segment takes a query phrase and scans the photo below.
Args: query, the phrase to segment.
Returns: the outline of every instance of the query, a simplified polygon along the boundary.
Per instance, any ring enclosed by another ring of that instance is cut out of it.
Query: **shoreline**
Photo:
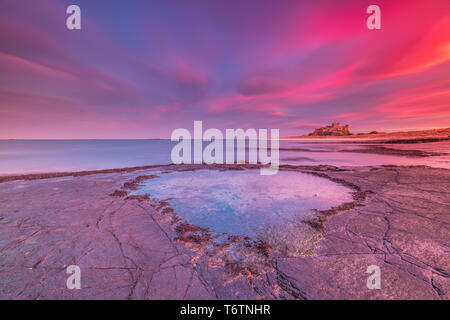
[[[291,140],[281,140],[286,142],[293,141],[298,141],[307,142],[303,147],[301,143],[288,143],[279,147],[279,151],[300,151],[317,153],[332,152],[355,153],[367,153],[391,156],[409,157],[413,157],[417,158],[435,156],[445,156],[449,155],[449,146],[446,141],[450,142],[450,138],[439,138],[439,141],[445,142],[443,152],[438,152],[428,149],[436,145],[427,146],[426,143],[431,143],[436,142],[436,138],[425,140],[401,140],[387,140],[383,141],[375,140],[354,140],[330,138],[324,138],[313,140],[309,139]],[[6,158],[6,167],[4,172],[0,172],[0,181],[8,181],[8,177],[27,176],[31,176],[29,178],[42,176],[71,174],[73,172],[79,172],[79,174],[89,174],[96,172],[112,173],[118,170],[125,170],[129,168],[131,170],[144,169],[163,164],[170,165],[170,160],[153,161],[153,164],[147,164],[143,162],[136,163],[126,158],[121,161],[112,162],[110,167],[105,168],[100,164],[95,162],[95,165],[91,165],[85,161],[76,166],[59,166],[60,169],[53,170],[50,164],[56,164],[60,161],[68,161],[64,158],[53,161],[46,160],[40,165],[31,164],[34,169],[32,171],[22,170],[30,163],[22,161],[24,164],[20,166],[7,164],[13,160]],[[342,148],[335,147],[324,150],[312,147],[308,147],[307,144],[317,144],[342,145]],[[414,147],[401,146],[395,147],[396,141],[399,143],[424,143],[416,148],[419,150],[413,150]],[[326,159],[322,160],[320,156],[317,162],[315,158],[311,158],[311,165],[320,164],[328,164]],[[346,149],[345,144],[356,144],[361,145],[358,147]],[[334,162],[330,158],[331,165],[345,165],[338,161]],[[381,161],[375,165],[382,165],[383,159]],[[332,150],[337,148],[341,150]],[[420,150],[421,148],[425,148],[425,150]],[[390,146],[387,144],[395,144]],[[86,156],[84,153],[80,155]],[[435,167],[439,167],[438,163]]]
[[[450,127],[448,128],[444,128],[424,130],[405,131],[401,131],[386,133],[364,133],[341,136],[309,136],[309,135],[281,137],[280,139],[307,140],[307,139],[322,140],[342,140],[342,141],[354,139],[378,141],[381,143],[389,143],[383,141],[393,141],[391,143],[412,143],[429,142],[446,141],[450,140]]]
[[[3,183],[15,181],[28,181],[48,179],[67,177],[80,177],[92,175],[120,173],[127,173],[158,168],[167,168],[179,166],[203,166],[206,168],[217,166],[222,166],[231,168],[245,166],[249,169],[257,168],[261,168],[261,165],[255,164],[246,164],[242,165],[238,164],[214,164],[210,165],[204,164],[188,164],[184,165],[168,164],[162,164],[158,165],[154,165],[106,169],[92,170],[54,172],[50,172],[0,175],[0,184]],[[387,165],[367,166],[349,166],[347,167],[362,168],[392,167],[407,168],[426,168],[433,169],[450,170],[449,168],[440,168],[423,165],[395,165],[385,164]],[[343,166],[337,166],[324,164],[314,165],[302,165],[280,164],[279,167],[280,169],[292,167],[301,168],[317,168],[326,167],[339,168]],[[362,150],[351,150],[347,151],[343,150],[339,152],[369,153],[372,153],[372,150]],[[443,155],[443,153],[428,155],[431,152],[422,152],[427,155],[410,155],[413,157],[426,157]],[[405,150],[405,154],[401,154],[404,156],[409,156],[409,150]],[[302,150],[300,149],[284,149],[295,151]],[[308,151],[311,152],[327,152],[325,151]],[[381,153],[385,155],[390,153]],[[414,152],[417,150],[410,150]]]
[[[145,170],[160,167],[167,167],[174,166],[174,164],[156,164],[154,165],[147,165],[128,167],[113,168],[92,170],[69,171],[49,172],[21,173],[4,173],[0,174],[0,183],[22,179],[23,180],[33,180],[44,179],[68,176],[81,176],[95,174],[103,174],[123,172],[130,172],[140,170]],[[368,146],[363,149],[340,150],[337,152],[354,153],[363,153],[400,156],[418,158],[422,158],[447,155],[447,153],[429,151],[415,150],[408,150],[398,149],[374,145],[376,146]],[[280,147],[279,150],[284,151],[315,152],[321,153],[326,152],[335,152],[337,151],[318,150],[314,150],[297,147],[289,147],[291,148]],[[290,164],[280,164],[280,167],[285,166]],[[352,144],[357,142],[348,142]],[[311,167],[315,165],[307,165]],[[328,164],[321,164],[326,166]]]
[[[360,138],[352,136],[333,137],[333,136],[328,137],[310,136],[305,136],[303,137],[281,137],[280,140],[289,141],[313,141],[317,143],[332,143],[353,144],[351,143],[360,144],[405,144],[426,143],[441,142],[446,141],[450,141],[450,137],[437,137],[415,138],[387,138],[383,139],[377,138]]]

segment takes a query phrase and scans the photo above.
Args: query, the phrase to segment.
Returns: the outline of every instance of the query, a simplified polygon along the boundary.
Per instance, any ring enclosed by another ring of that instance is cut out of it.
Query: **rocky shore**
[[[352,189],[354,201],[317,214],[316,218],[305,222],[316,230],[320,238],[317,249],[300,256],[293,256],[250,238],[229,236],[224,242],[216,243],[212,232],[181,220],[166,199],[154,199],[150,196],[132,196],[129,192],[145,179],[151,179],[157,170],[164,172],[204,169],[219,170],[258,169],[251,165],[212,166],[196,165],[167,165],[72,173],[59,173],[9,177],[0,177],[0,299],[448,299],[450,290],[450,226],[450,170],[424,167],[385,167],[280,166],[280,170],[300,171],[330,179]],[[81,270],[81,290],[69,290],[66,286],[68,265],[78,265]],[[379,266],[381,271],[381,289],[367,289],[367,267],[371,265]]]
[[[352,140],[358,140],[358,143],[387,143],[391,144],[400,143],[424,143],[444,141],[450,141],[450,128],[445,128],[425,130],[415,131],[405,131],[385,133],[376,132],[368,133],[348,134],[348,127],[345,128],[344,134],[332,135],[306,135],[282,137],[279,139],[297,139],[301,140],[306,139],[308,140],[312,138],[325,141],[334,140],[338,139],[342,143],[352,143]],[[338,123],[325,128],[332,130],[333,128],[340,132],[344,129]],[[322,128],[317,132],[322,132]]]

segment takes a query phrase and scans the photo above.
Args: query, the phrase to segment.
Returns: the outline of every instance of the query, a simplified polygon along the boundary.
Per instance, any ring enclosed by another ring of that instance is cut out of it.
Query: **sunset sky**
[[[450,0],[326,1],[307,1],[209,0],[179,1],[19,0],[0,0],[0,139],[55,138],[168,138],[174,129],[182,127],[192,130],[194,120],[202,120],[204,128],[279,128],[282,136],[307,133],[318,127],[337,121],[349,125],[353,132],[408,130],[450,126]],[[66,27],[66,9],[72,3],[81,7],[82,29],[69,31]],[[366,26],[366,7],[376,3],[381,9],[382,30],[368,30]]]

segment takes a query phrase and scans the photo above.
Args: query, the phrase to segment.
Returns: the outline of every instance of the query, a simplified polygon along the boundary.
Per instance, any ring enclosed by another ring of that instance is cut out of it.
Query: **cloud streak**
[[[199,1],[192,5],[184,1],[116,2],[79,0],[83,18],[82,31],[68,31],[65,27],[65,7],[71,3],[64,0],[44,0],[38,2],[5,0],[0,3],[0,138],[132,138],[169,137],[173,129],[192,126],[193,120],[203,120],[205,126],[223,129],[232,127],[281,128],[281,136],[306,133],[316,126],[337,120],[350,124],[355,131],[383,130],[448,126],[450,115],[450,15],[450,1],[444,0],[378,1],[382,15],[382,30],[370,31],[365,26],[367,2],[356,0],[341,2],[324,0],[320,1]]]

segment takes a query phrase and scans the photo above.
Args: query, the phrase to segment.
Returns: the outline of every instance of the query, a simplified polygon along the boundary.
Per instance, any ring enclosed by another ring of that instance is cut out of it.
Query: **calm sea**
[[[171,163],[170,155],[172,148],[176,143],[166,140],[0,140],[0,175],[46,172],[93,170]],[[342,150],[351,150],[364,148],[368,145],[328,143],[317,143],[313,141],[282,141],[280,143],[280,164],[298,164],[309,165],[326,164],[340,166],[393,165],[425,165],[436,167],[450,168],[450,154],[436,157],[417,158],[348,152]],[[406,145],[395,145],[394,148],[423,150],[430,151],[450,152],[450,143],[446,142]]]

